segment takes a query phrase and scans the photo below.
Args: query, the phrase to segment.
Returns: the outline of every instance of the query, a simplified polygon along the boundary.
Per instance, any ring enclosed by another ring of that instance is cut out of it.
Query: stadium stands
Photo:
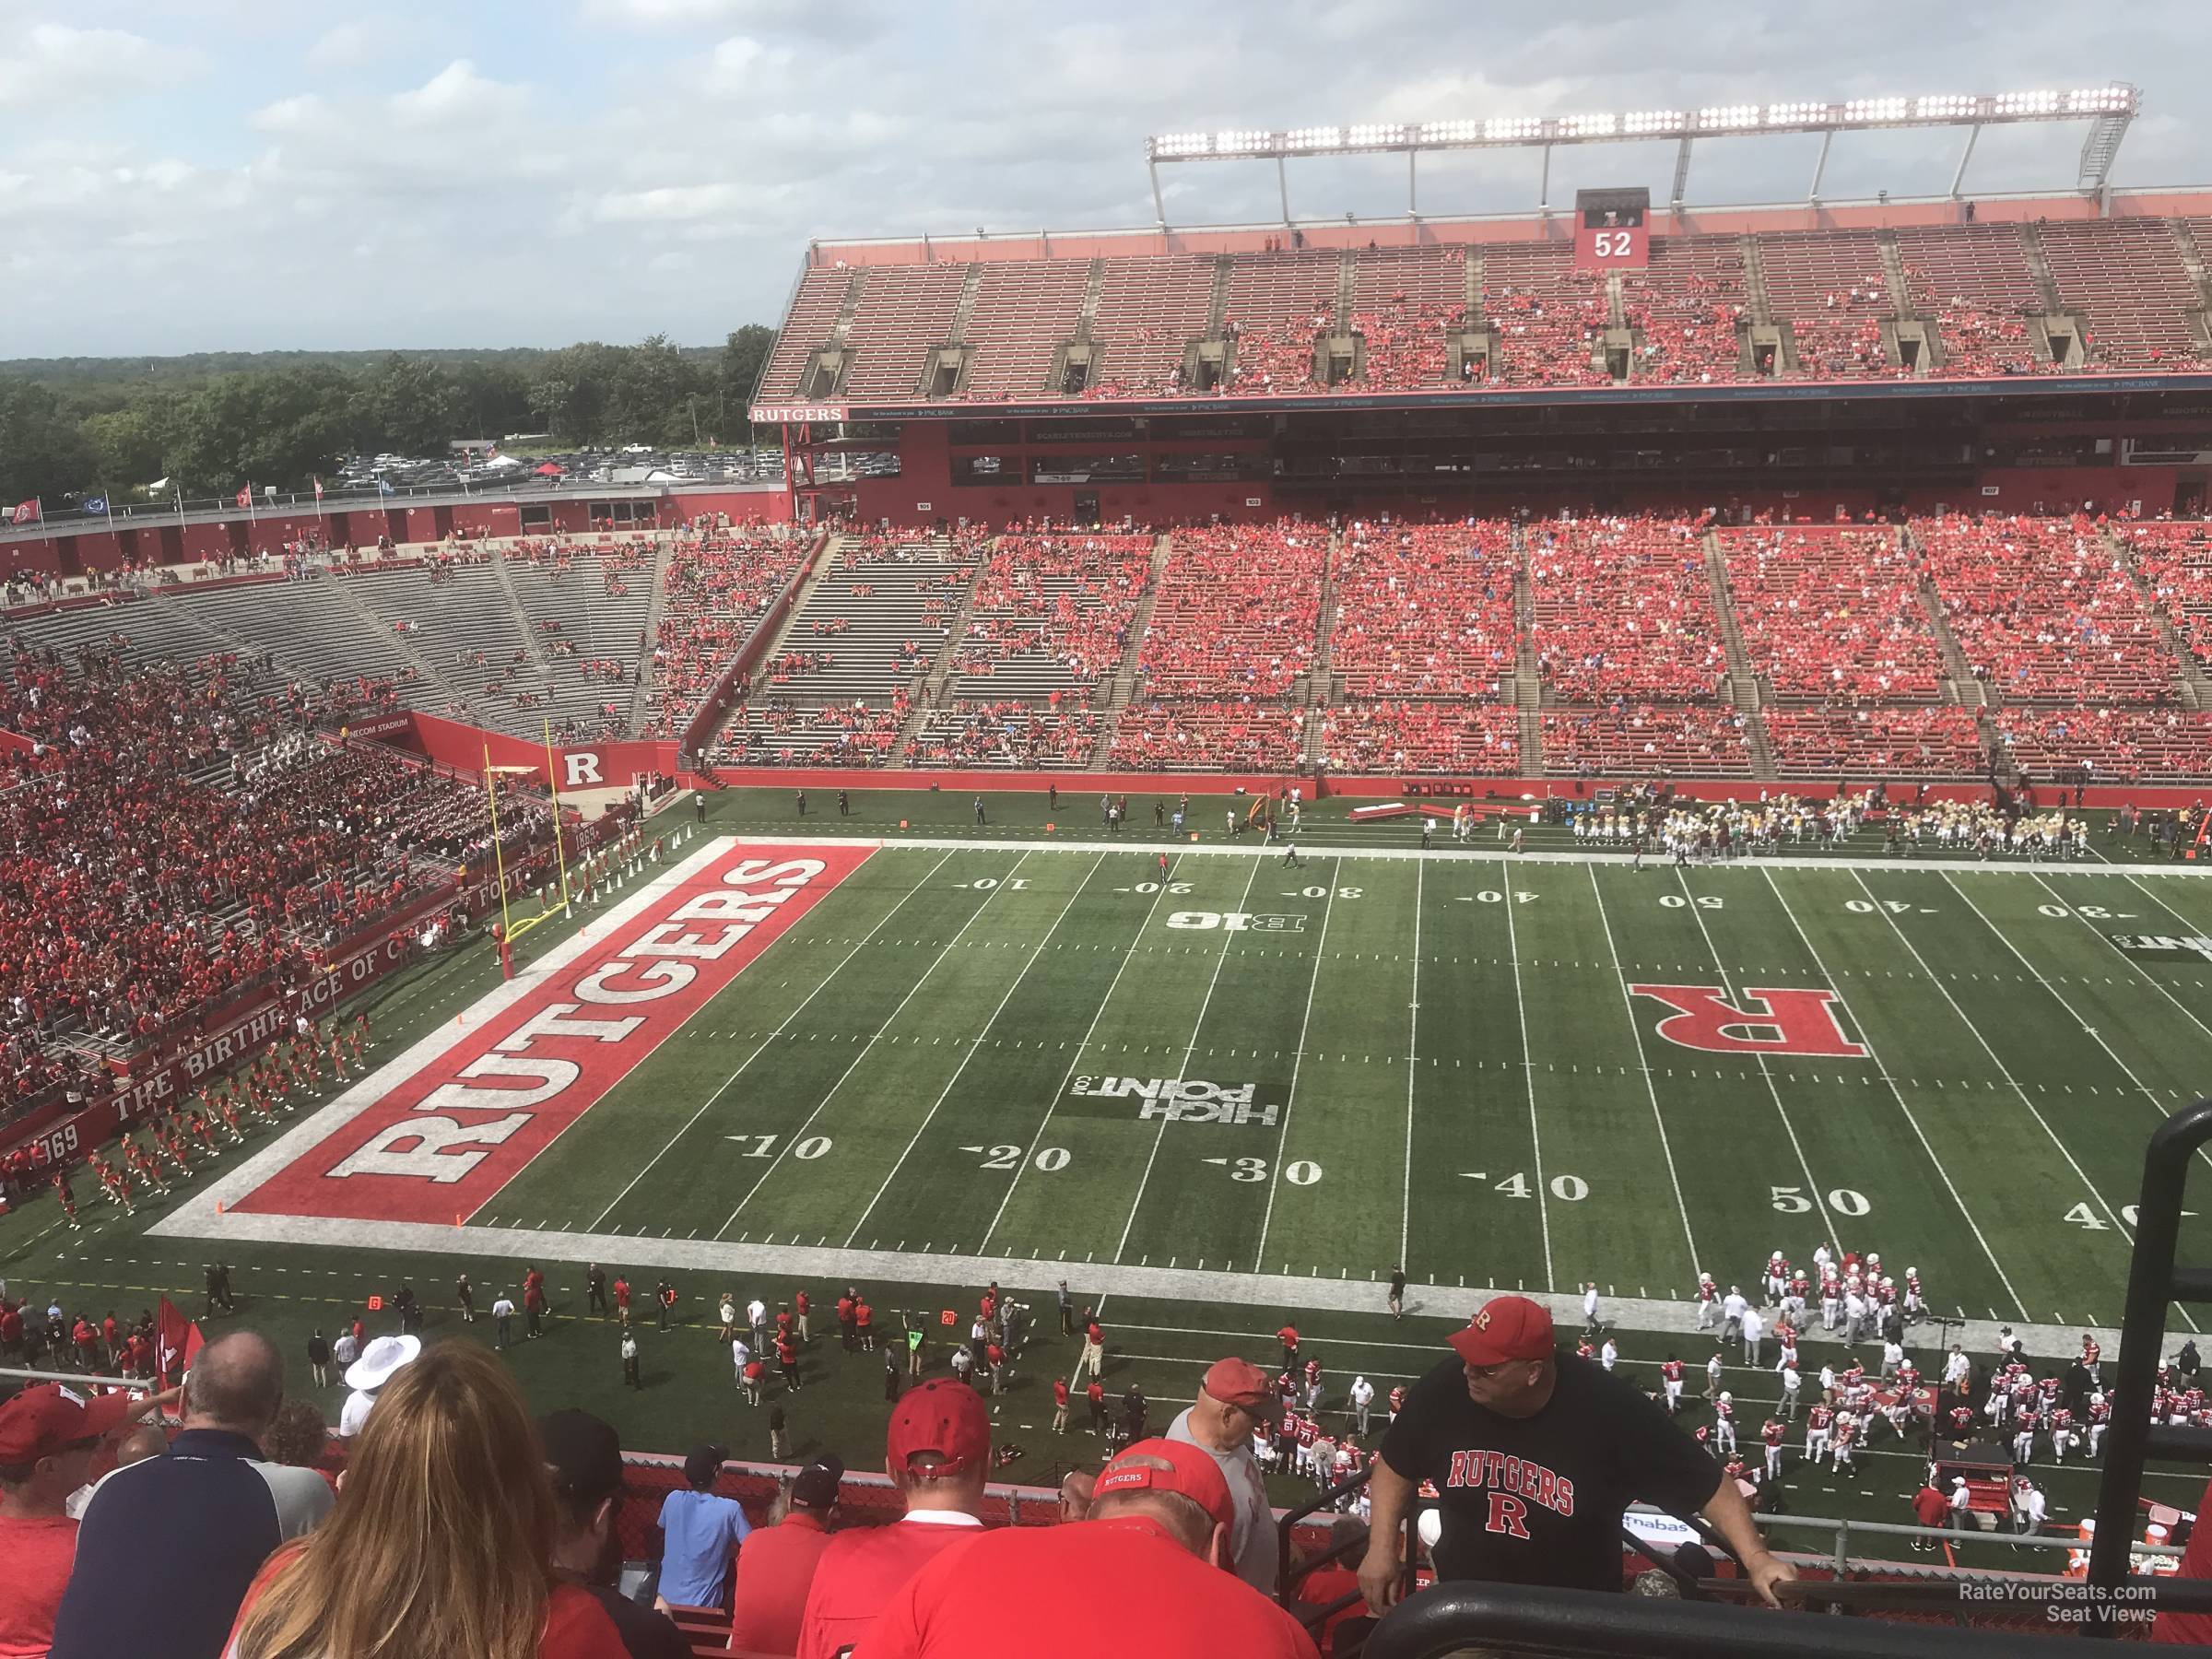
[[[2091,366],[2110,368],[2195,367],[2201,354],[2191,319],[2203,312],[2204,301],[2183,262],[2181,250],[2170,228],[2161,220],[2119,219],[2088,223],[2051,222],[2039,228],[2041,247],[2065,310],[2081,320]]]
[[[1534,601],[1535,645],[1542,678],[1564,699],[1579,700],[1622,698],[1651,701],[1712,698],[1727,670],[1699,524],[1636,518],[1608,518],[1549,523],[1530,531],[1527,558]]]
[[[1039,262],[993,264],[982,266],[975,305],[965,332],[969,337],[988,343],[979,349],[960,392],[967,399],[995,399],[1041,396],[1058,347],[1076,335],[1089,273],[1082,262]]]
[[[1542,740],[1547,771],[1563,776],[1622,773],[1638,776],[1701,774],[1749,776],[1752,764],[1740,714],[1715,707],[1617,704],[1602,709],[1548,710],[1542,718]]]
[[[1753,667],[1780,699],[1847,703],[1930,701],[1941,694],[1942,653],[1920,604],[1918,573],[1894,531],[1788,527],[1719,531],[1733,606]]]
[[[1121,662],[1130,624],[1149,584],[1154,545],[1152,536],[1121,535],[1003,536],[987,553],[964,631],[951,655],[955,694],[962,698],[1047,699],[1091,689]]]
[[[1374,701],[1350,702],[1326,712],[1322,720],[1322,753],[1328,769],[1340,773],[1421,773],[1513,775],[1521,770],[1519,713],[1513,707],[1462,701]]]
[[[1232,264],[1224,324],[1235,345],[1233,373],[1226,390],[1240,396],[1302,393],[1314,387],[1315,338],[1334,324],[1340,263],[1335,253],[1294,253],[1255,261],[1241,260]]]
[[[1279,702],[1253,700],[1236,701],[1182,700],[1133,703],[1124,711],[1110,742],[1107,765],[1115,770],[1292,771],[1298,768],[1302,752],[1305,712]]]
[[[731,531],[677,539],[666,572],[665,606],[654,644],[646,735],[663,737],[679,736],[730,659],[747,641],[799,565],[807,543],[801,539]]]
[[[2168,653],[2121,554],[2086,520],[2007,517],[1975,520],[1956,515],[1913,522],[1910,533],[1922,549],[1948,626],[1974,675],[2007,702],[2054,702],[2067,705],[2160,703],[2175,700],[2178,666]]]
[[[1360,383],[1369,391],[1390,392],[1415,390],[1442,382],[1447,364],[1446,329],[1464,323],[1466,315],[1466,257],[1463,249],[1435,247],[1406,249],[1370,249],[1357,255],[1350,325],[1364,347]]]
[[[1100,713],[1072,703],[1038,705],[1015,699],[994,700],[962,699],[949,708],[928,710],[905,758],[907,764],[919,767],[1005,768],[1087,768],[1098,741]]]
[[[1771,235],[1759,239],[1769,305],[1775,323],[1788,324],[1794,339],[1797,369],[1810,377],[1824,379],[1867,377],[1903,371],[1891,366],[1884,345],[1881,323],[1896,314],[1888,291],[1879,241],[1871,231],[1840,230]]]
[[[1516,562],[1507,525],[1492,522],[1467,525],[1414,526],[1362,521],[1349,526],[1335,572],[1333,614],[1329,621],[1332,666],[1347,698],[1496,698],[1500,677],[1514,671],[1516,648],[1514,606]]]
[[[1206,331],[1215,275],[1214,261],[1189,257],[1144,257],[1104,260],[1091,337],[1100,349],[1100,369],[1083,394],[1097,399],[1171,395],[1179,389],[1187,346]]]
[[[1935,323],[1943,359],[1935,371],[1946,377],[1977,377],[2041,372],[2047,366],[2036,348],[2025,319],[2045,310],[2045,301],[2017,226],[1905,227],[1895,233],[1910,300],[1922,318]]]
[[[2156,783],[2204,778],[2212,769],[2212,715],[2180,711],[2102,708],[2003,709],[1994,718],[2000,755],[2033,776],[2066,781]]]
[[[1656,237],[1652,240],[1649,269],[1621,273],[1622,319],[1638,341],[1631,376],[1637,380],[1669,383],[1724,381],[1734,378],[1743,354],[1737,328],[1748,312],[1740,239],[1730,237]]]
[[[1930,705],[1915,707],[1769,708],[1761,718],[1778,771],[1783,776],[1849,773],[1870,777],[1976,778],[1987,771],[1978,724],[1972,711],[1951,706]]]
[[[1315,651],[1322,582],[1330,535],[1325,526],[1292,519],[1269,524],[1225,525],[1176,532],[1137,665],[1142,688],[1148,697],[1281,697],[1312,666]]]
[[[1484,247],[1482,263],[1484,315],[1494,332],[1502,378],[1515,383],[1547,385],[1603,384],[1611,378],[1603,367],[1593,362],[1594,344],[1609,321],[1609,307],[1603,276],[1574,270],[1572,247],[1564,243],[1503,244]]]
[[[2153,601],[2200,666],[2212,662],[2212,525],[2199,522],[2128,524],[2116,533],[2148,588]]]

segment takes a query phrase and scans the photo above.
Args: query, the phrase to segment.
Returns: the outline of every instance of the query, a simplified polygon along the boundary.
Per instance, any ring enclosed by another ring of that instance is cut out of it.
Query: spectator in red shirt
[[[1351,1562],[1360,1557],[1368,1530],[1351,1516],[1340,1516],[1331,1524],[1330,1549],[1341,1552],[1334,1561],[1310,1571],[1299,1585],[1297,1599],[1300,1605],[1324,1608],[1346,1597],[1360,1595],[1358,1579]],[[1334,1654],[1335,1630],[1347,1618],[1361,1616],[1365,1610],[1356,1598],[1321,1622],[1318,1634],[1321,1651],[1325,1659]]]
[[[1294,1618],[1229,1571],[1229,1533],[1235,1513],[1227,1486],[1213,1458],[1195,1445],[1157,1439],[1138,1441],[1113,1459],[1096,1479],[1088,1519],[1053,1527],[1010,1527],[980,1535],[941,1555],[901,1586],[856,1650],[855,1659],[958,1659],[1003,1650],[1006,1632],[1075,1606],[1097,1607],[1100,1616],[1052,1623],[1054,1659],[1114,1659],[1138,1653],[1149,1659],[1314,1659],[1315,1646]]]
[[[124,1421],[130,1405],[126,1396],[113,1394],[88,1399],[71,1389],[49,1382],[26,1389],[0,1407],[0,1558],[8,1561],[8,1593],[0,1596],[0,1654],[44,1654],[53,1640],[55,1618],[74,1560],[77,1524],[65,1512],[68,1498],[86,1482],[92,1456],[102,1436]]]
[[[1949,1502],[1947,1495],[1928,1479],[1914,1495],[1911,1504],[1918,1525],[1929,1528],[1941,1528],[1946,1524],[1949,1512]],[[1915,1553],[1928,1552],[1937,1547],[1934,1540],[1915,1537],[1911,1544]]]
[[[743,1653],[784,1656],[797,1653],[802,1620],[820,1559],[830,1541],[830,1529],[834,1527],[844,1465],[835,1454],[824,1454],[804,1467],[793,1482],[788,1511],[777,1524],[754,1530],[740,1549],[735,1583],[733,1618],[728,1648]]]
[[[894,1408],[888,1431],[886,1471],[904,1502],[906,1514],[895,1524],[852,1530],[831,1538],[822,1552],[806,1606],[797,1659],[830,1659],[841,1648],[865,1637],[888,1602],[922,1566],[982,1526],[978,1515],[992,1458],[989,1411],[981,1394],[953,1378],[927,1380],[908,1392]]]

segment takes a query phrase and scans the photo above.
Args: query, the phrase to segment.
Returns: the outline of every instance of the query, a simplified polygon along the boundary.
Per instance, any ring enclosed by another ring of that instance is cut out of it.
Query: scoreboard
[[[1651,260],[1647,226],[1649,190],[1638,189],[1583,190],[1577,193],[1575,211],[1575,268],[1603,270],[1647,267]]]

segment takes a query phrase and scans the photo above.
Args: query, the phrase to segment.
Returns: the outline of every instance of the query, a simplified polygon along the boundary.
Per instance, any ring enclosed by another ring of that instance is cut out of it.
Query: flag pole
[[[563,908],[565,912],[571,902],[561,829],[558,778],[550,735],[549,716],[542,716],[548,785],[551,795],[553,825],[558,865],[559,869]]]

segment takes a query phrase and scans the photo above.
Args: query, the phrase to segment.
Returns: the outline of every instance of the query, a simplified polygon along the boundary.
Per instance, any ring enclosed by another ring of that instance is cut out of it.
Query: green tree
[[[767,361],[778,340],[777,331],[762,324],[747,324],[729,334],[717,370],[718,407],[716,430],[724,442],[751,441],[751,426],[747,411]]]
[[[0,379],[0,510],[35,497],[53,504],[86,487],[91,472],[91,453],[79,426],[62,418],[54,392],[46,386],[13,378]]]

